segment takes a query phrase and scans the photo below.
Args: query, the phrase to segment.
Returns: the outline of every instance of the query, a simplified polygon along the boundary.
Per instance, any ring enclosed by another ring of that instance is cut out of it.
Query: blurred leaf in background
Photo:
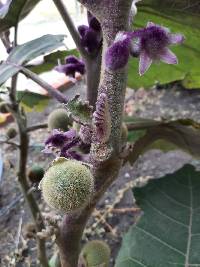
[[[182,80],[182,84],[188,89],[195,88],[200,88],[200,65],[199,61],[200,55],[200,2],[197,0],[189,0],[191,1],[183,0],[143,0],[137,4],[138,10],[134,23],[134,28],[146,26],[147,22],[151,21],[169,28],[172,33],[181,33],[185,35],[186,39],[183,45],[171,47],[172,49],[177,56],[179,61],[179,65],[168,65],[163,63],[153,64],[145,75],[141,77],[138,74],[138,59],[132,58],[129,62],[129,69],[128,86],[132,88],[138,88],[143,87],[148,88],[156,83],[165,84],[173,81]]]

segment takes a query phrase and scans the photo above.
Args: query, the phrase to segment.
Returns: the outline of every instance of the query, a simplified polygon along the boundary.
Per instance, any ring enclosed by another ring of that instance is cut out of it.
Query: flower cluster
[[[58,156],[72,159],[81,160],[82,158],[80,154],[76,151],[76,149],[80,143],[80,140],[75,130],[73,129],[70,130],[66,132],[63,132],[56,129],[55,128],[52,132],[52,133],[48,138],[45,143],[45,148],[43,151],[43,152],[48,153],[53,153],[57,155]]]
[[[75,78],[75,76],[76,72],[77,72],[83,75],[85,72],[85,65],[83,61],[74,56],[69,56],[65,58],[65,64],[62,65],[60,64],[54,68],[57,71],[66,74],[67,76],[71,76],[71,77]]]
[[[129,56],[131,55],[134,57],[139,57],[140,60],[139,65],[139,74],[142,75],[149,69],[150,65],[154,62],[162,61],[168,64],[177,64],[178,62],[176,55],[167,47],[173,44],[181,44],[184,40],[184,36],[180,34],[171,34],[168,28],[163,27],[155,24],[150,21],[145,28],[137,30],[133,32],[118,33],[114,42],[108,49],[106,55],[106,64],[107,68],[114,71],[124,67],[128,62]]]
[[[102,42],[101,28],[100,24],[96,18],[89,12],[88,13],[88,22],[89,26],[85,25],[80,25],[78,28],[79,33],[81,38],[81,43],[84,48],[88,51],[88,53],[92,54],[99,50],[100,46],[101,48]]]

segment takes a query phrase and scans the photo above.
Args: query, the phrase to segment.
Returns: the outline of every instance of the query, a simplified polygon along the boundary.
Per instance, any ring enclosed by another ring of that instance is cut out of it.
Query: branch
[[[14,142],[7,140],[3,140],[5,141],[0,141],[0,144],[8,144],[14,146],[18,148],[20,147],[20,145]]]
[[[82,56],[88,58],[89,56],[89,55],[82,45],[81,46],[81,41],[80,36],[69,14],[66,7],[62,1],[63,0],[53,0],[53,1],[59,12],[62,17],[62,18],[70,33],[78,49]]]
[[[27,77],[31,79],[38,84],[48,92],[50,96],[51,96],[56,99],[60,102],[63,103],[67,103],[67,99],[66,96],[57,90],[45,81],[43,80],[37,75],[31,71],[23,67],[20,70],[20,72],[24,74]]]
[[[38,124],[27,127],[27,132],[35,131],[35,130],[47,128],[48,124],[47,126],[47,123],[42,123],[44,124]]]

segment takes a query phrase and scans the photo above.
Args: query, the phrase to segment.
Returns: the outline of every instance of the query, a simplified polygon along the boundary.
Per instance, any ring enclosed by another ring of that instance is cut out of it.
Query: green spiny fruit
[[[124,123],[122,123],[121,139],[121,142],[124,143],[127,141],[128,134],[128,130],[126,124]]]
[[[67,111],[65,109],[59,108],[61,109],[57,109],[50,113],[48,117],[48,128],[51,130],[55,129],[59,129],[65,131],[67,131],[69,127],[70,121]]]
[[[41,166],[37,165],[33,165],[29,170],[28,173],[28,177],[31,182],[34,183],[40,182],[44,176],[44,170]]]
[[[109,266],[110,254],[110,248],[105,242],[98,240],[94,240],[89,242],[83,247],[83,248],[81,252],[79,260],[81,261],[79,262],[83,262],[84,267],[95,267],[100,266],[107,267]]]
[[[8,113],[9,112],[7,107],[7,103],[3,101],[1,102],[0,103],[0,112],[3,113]]]
[[[89,168],[85,165],[79,161],[73,160],[68,160],[62,157],[55,160],[50,167],[46,172],[40,184],[40,187],[43,193],[44,200],[46,201],[48,205],[57,210],[64,212],[70,212],[81,209],[88,203],[93,192],[94,186],[94,182],[93,177]]]
[[[6,132],[6,135],[8,139],[11,139],[16,137],[17,135],[17,130],[15,128],[11,127],[12,128],[8,128]]]

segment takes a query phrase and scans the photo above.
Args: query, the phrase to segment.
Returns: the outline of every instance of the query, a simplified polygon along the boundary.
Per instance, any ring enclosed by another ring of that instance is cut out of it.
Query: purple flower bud
[[[69,56],[65,58],[66,64],[64,65],[59,65],[54,68],[57,71],[65,74],[66,75],[70,76],[75,77],[75,73],[77,72],[83,75],[85,72],[85,65],[83,61],[79,59],[74,56]]]
[[[125,67],[128,62],[130,51],[130,47],[131,39],[128,37],[130,36],[122,35],[121,34],[120,39],[118,35],[116,38],[116,41],[109,47],[106,53],[105,58],[106,67],[109,69],[114,71],[119,69]]]
[[[88,11],[87,14],[88,19],[89,27],[96,31],[100,32],[101,30],[101,26],[98,20]]]
[[[80,34],[81,38],[81,43],[84,48],[90,53],[93,53],[98,50],[101,46],[102,42],[102,38],[100,33],[89,27],[85,25],[82,25],[78,27],[78,30]]]
[[[68,56],[65,58],[65,63],[68,64],[70,63],[75,64],[80,63],[80,60],[76,57],[72,55]]]
[[[107,96],[105,93],[101,93],[98,98],[96,105],[96,110],[93,115],[93,120],[95,127],[95,140],[93,140],[97,143],[106,143],[108,140],[110,136],[111,130],[111,119],[109,109],[108,101]]]
[[[89,27],[85,25],[81,25],[79,26],[78,27],[78,31],[81,37],[84,37],[86,33],[89,29]]]
[[[92,139],[92,135],[93,131],[91,126],[87,125],[82,125],[79,132],[79,135],[81,139],[84,144],[91,144]]]

